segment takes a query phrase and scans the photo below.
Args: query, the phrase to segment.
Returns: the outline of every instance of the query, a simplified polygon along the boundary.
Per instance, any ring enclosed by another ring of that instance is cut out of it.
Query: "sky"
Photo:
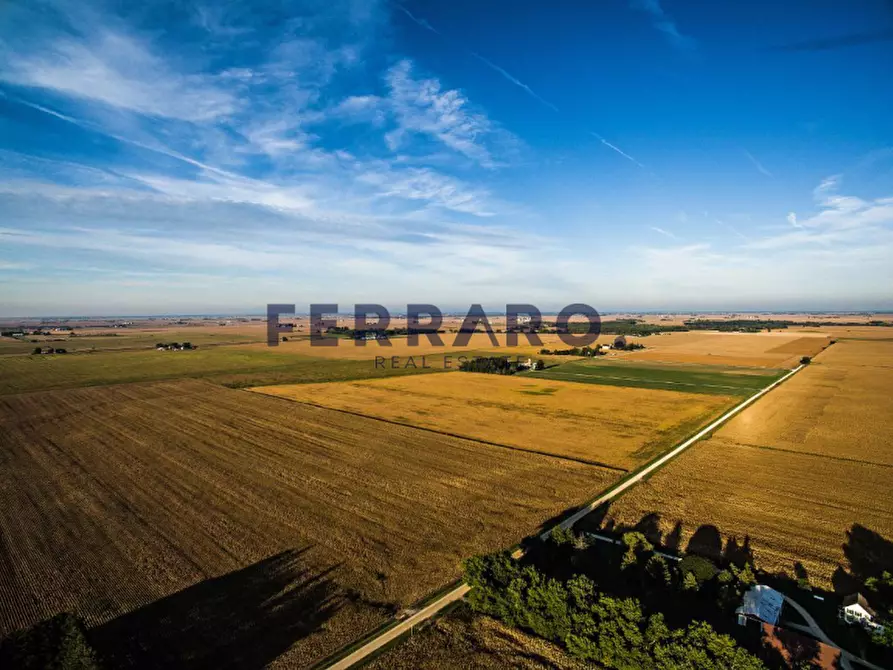
[[[450,0],[339,0],[102,2],[91,0],[9,0],[0,4],[0,316],[261,313],[267,303],[337,303],[346,312],[356,303],[434,303],[448,310],[531,302],[547,312],[580,301],[601,310],[890,310],[893,297],[893,0],[799,0],[720,3],[710,0]]]

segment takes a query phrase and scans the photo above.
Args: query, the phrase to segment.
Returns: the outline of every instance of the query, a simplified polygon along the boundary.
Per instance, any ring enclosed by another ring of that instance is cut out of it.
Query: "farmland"
[[[281,385],[254,389],[259,392],[481,440],[628,469],[665,450],[735,402],[734,397],[632,388],[620,388],[541,379],[524,376],[506,376],[450,372],[432,375],[330,384]]]
[[[536,379],[551,379],[584,383],[652,389],[675,390],[693,393],[703,393],[721,395],[750,396],[782,376],[783,371],[768,370],[761,368],[753,370],[723,366],[711,366],[634,363],[624,359],[619,361],[583,361],[566,363],[540,371],[532,371],[526,375]]]
[[[239,346],[221,346],[181,352],[159,352],[152,350],[90,353],[38,356],[0,356],[0,394],[112,384],[186,378],[204,379],[217,383],[239,387],[263,384],[295,382],[320,382],[415,373],[428,371],[418,367],[376,367],[371,360],[342,359],[336,358],[320,359],[262,348]]]
[[[694,331],[667,333],[633,340],[646,344],[646,349],[623,353],[624,357],[637,362],[648,361],[666,363],[685,363],[711,365],[775,368],[793,368],[801,356],[814,356],[829,344],[830,338],[822,333],[814,333],[779,331],[768,333],[725,333]]]
[[[419,668],[478,668],[492,670],[508,670],[518,668],[526,670],[583,670],[592,666],[573,658],[557,645],[502,623],[490,617],[473,614],[466,606],[432,622],[396,647],[386,652],[366,666],[372,670],[415,670]]]
[[[623,526],[640,525],[684,548],[693,537],[696,548],[711,554],[745,541],[762,569],[793,574],[797,562],[816,586],[829,587],[860,560],[848,538],[853,534],[877,533],[888,538],[893,534],[893,504],[889,495],[893,466],[889,437],[891,410],[893,343],[874,341],[843,341],[819,355],[813,364],[730,421],[710,439],[694,447],[643,484],[632,489],[609,508],[605,523]]]
[[[178,655],[268,654],[267,661],[290,649],[289,658],[302,665],[361,634],[390,614],[458,575],[460,559],[471,554],[512,544],[551,517],[606,485],[615,475],[603,469],[565,460],[498,448],[194,381],[185,381],[12,395],[1,398],[0,522],[5,547],[0,557],[0,635],[65,609],[81,614],[119,660],[141,645],[155,662]],[[206,641],[230,634],[236,639],[219,647]],[[189,620],[193,610],[208,621]]]

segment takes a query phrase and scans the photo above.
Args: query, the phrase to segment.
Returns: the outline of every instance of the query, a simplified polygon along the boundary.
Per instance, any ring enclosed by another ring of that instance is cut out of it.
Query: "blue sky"
[[[582,301],[601,309],[891,309],[893,299],[893,2],[879,0],[720,3],[704,0],[561,0],[554,2],[378,2],[361,0],[107,3],[35,0],[0,4],[0,315],[260,312],[267,302],[383,303],[432,302],[449,309],[480,302],[493,309],[508,302],[532,302],[547,310]]]

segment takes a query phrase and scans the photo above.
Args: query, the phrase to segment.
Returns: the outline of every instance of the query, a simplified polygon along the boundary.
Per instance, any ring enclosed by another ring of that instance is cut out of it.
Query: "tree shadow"
[[[846,534],[846,541],[843,546],[843,551],[850,567],[850,571],[855,578],[863,583],[868,577],[877,577],[886,570],[893,572],[893,542],[884,538],[879,534],[859,524],[854,524]]]
[[[662,532],[660,529],[660,514],[653,512],[642,517],[636,524],[633,529],[643,534],[650,542],[656,546],[662,546]]]
[[[805,635],[782,628],[766,625],[762,627],[763,660],[768,662],[770,667],[789,668],[812,667],[830,667],[826,664],[822,664],[822,655],[831,649],[824,650],[818,641]]]
[[[302,564],[303,549],[283,551],[240,570],[206,580],[119,617],[90,631],[90,641],[101,655],[106,667],[149,668],[263,668],[286,651],[296,642],[322,627],[348,600],[330,577],[337,564],[315,575]]]
[[[669,550],[675,552],[679,551],[681,544],[683,527],[681,521],[677,521],[672,530],[667,535],[664,541],[664,546]]]
[[[706,524],[699,527],[688,541],[686,549],[686,553],[692,553],[716,560],[722,559],[722,537],[717,527],[713,525]]]
[[[734,564],[742,568],[747,563],[754,564],[754,557],[750,542],[749,534],[747,534],[739,545],[736,537],[730,536],[727,540],[722,555],[723,562]]]

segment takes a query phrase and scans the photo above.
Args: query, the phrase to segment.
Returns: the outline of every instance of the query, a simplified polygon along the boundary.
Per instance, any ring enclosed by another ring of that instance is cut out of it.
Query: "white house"
[[[845,622],[851,624],[859,624],[865,626],[871,627],[876,616],[876,612],[870,607],[866,598],[860,593],[855,593],[848,596],[843,599],[839,614],[841,619]]]

